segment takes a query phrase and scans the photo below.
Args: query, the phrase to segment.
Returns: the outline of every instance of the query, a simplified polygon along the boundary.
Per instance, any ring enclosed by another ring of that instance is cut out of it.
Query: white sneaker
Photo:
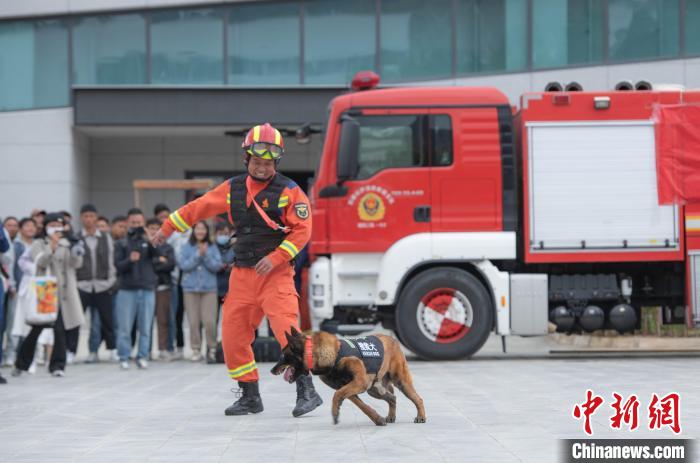
[[[181,360],[184,358],[182,349],[180,348],[176,348],[171,354],[170,352],[171,358],[171,360]]]
[[[91,364],[92,363],[97,363],[99,362],[99,358],[97,353],[95,352],[90,352],[86,360],[85,359],[85,363]]]
[[[68,351],[66,355],[66,363],[69,365],[73,364],[75,360],[75,354],[69,351]]]
[[[158,360],[166,362],[169,362],[171,359],[171,354],[167,351],[160,351],[158,358]]]
[[[127,370],[131,367],[130,366],[128,361],[121,361],[120,364],[120,368],[123,370]]]
[[[119,362],[119,357],[117,349],[113,349],[111,352],[110,359],[111,361],[115,362]]]
[[[64,371],[62,370],[56,370],[51,373],[53,377],[64,377],[65,375]]]
[[[139,369],[147,369],[148,367],[148,362],[146,359],[140,358],[141,359],[137,359],[136,363]]]
[[[28,369],[27,372],[32,375],[36,373],[37,366],[37,362],[32,362],[32,363]]]
[[[194,352],[191,358],[189,359],[194,363],[199,362],[202,360],[202,356],[200,352]]]

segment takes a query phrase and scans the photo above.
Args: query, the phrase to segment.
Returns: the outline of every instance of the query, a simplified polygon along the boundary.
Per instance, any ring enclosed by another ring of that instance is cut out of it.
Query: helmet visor
[[[246,152],[250,155],[265,159],[278,159],[282,156],[283,152],[283,148],[278,145],[270,143],[264,142],[257,142],[250,145],[246,148]]]

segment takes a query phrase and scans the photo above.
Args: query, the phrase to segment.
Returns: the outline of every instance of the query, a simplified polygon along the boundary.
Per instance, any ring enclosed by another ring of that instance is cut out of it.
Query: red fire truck
[[[312,315],[327,329],[352,330],[355,325],[378,323],[395,331],[402,343],[423,358],[452,359],[469,356],[480,349],[490,334],[527,336],[547,334],[550,320],[563,332],[590,332],[605,328],[627,333],[639,325],[641,306],[661,306],[667,322],[693,324],[700,315],[700,149],[690,156],[676,137],[680,124],[660,123],[659,108],[698,108],[700,91],[674,90],[530,93],[522,95],[519,109],[512,108],[507,97],[496,89],[463,87],[374,88],[374,83],[353,82],[358,89],[331,101],[320,165],[311,192],[315,224],[310,248],[309,301]],[[666,136],[665,171],[660,175],[659,135]],[[659,192],[667,187],[681,191],[667,203],[660,203]]]

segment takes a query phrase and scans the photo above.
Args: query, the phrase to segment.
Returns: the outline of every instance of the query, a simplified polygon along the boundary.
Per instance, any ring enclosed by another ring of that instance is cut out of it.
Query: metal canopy
[[[340,87],[243,88],[231,87],[156,87],[152,86],[130,87],[73,87],[74,122],[76,126],[187,126],[217,125],[222,126],[246,126],[264,121],[274,124],[322,124],[327,116],[327,108],[331,99],[348,90]]]

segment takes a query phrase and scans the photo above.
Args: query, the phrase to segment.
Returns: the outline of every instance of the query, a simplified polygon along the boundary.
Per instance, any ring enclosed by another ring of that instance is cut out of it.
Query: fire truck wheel
[[[401,294],[396,311],[396,327],[398,336],[405,346],[424,359],[446,360],[465,358],[477,352],[487,340],[493,325],[493,306],[488,291],[477,278],[465,271],[458,268],[434,268],[419,274],[409,281]]]

